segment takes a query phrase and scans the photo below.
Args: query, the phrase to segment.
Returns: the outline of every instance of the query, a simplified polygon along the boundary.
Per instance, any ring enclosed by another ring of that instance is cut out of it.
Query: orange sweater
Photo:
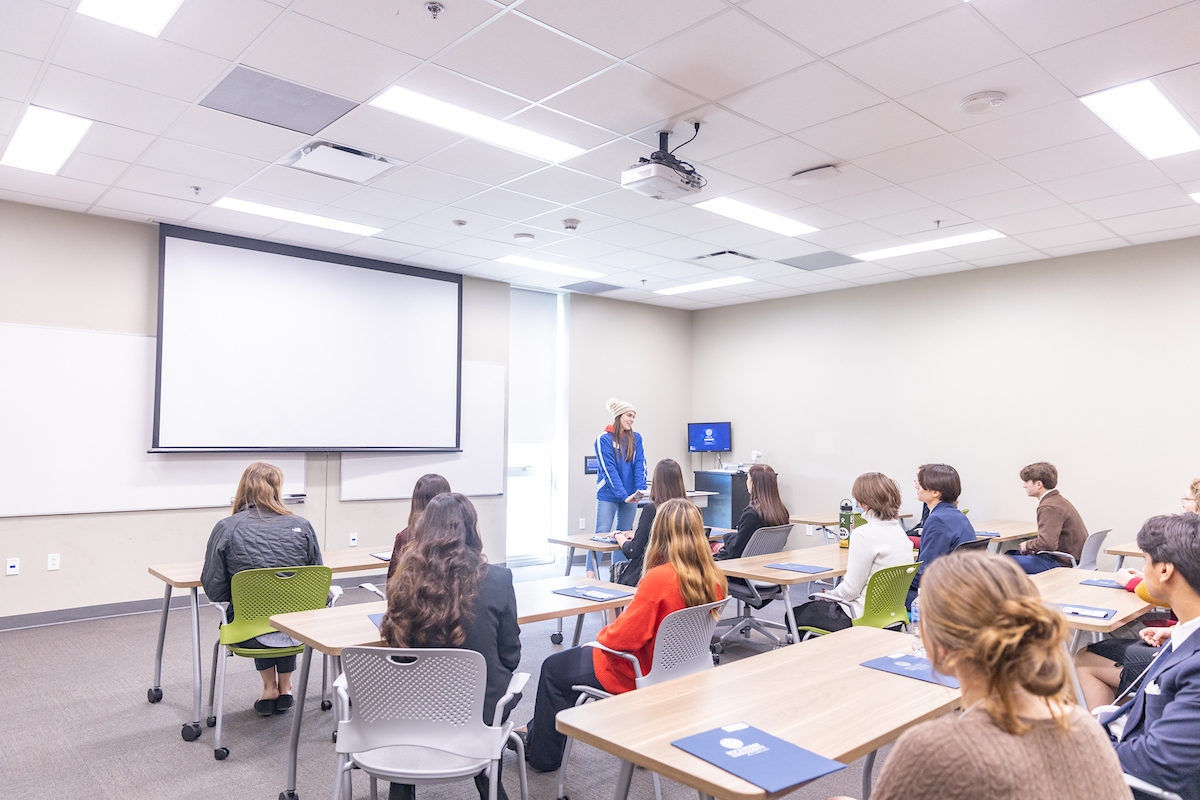
[[[686,607],[680,591],[678,579],[672,564],[666,563],[647,571],[639,583],[634,597],[624,612],[612,623],[604,627],[597,636],[597,641],[610,648],[633,654],[637,657],[643,676],[651,670],[655,638],[659,625],[667,615]],[[633,667],[627,660],[593,648],[593,666],[595,674],[604,689],[614,694],[630,691],[636,688]]]

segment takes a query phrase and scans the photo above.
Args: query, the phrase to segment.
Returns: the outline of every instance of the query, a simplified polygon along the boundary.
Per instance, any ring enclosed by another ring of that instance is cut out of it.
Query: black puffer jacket
[[[250,505],[245,509],[218,522],[210,535],[201,580],[206,595],[211,602],[226,602],[231,600],[231,581],[234,574],[242,570],[273,567],[319,565],[323,563],[318,542],[312,525],[304,518],[294,515],[282,515]],[[230,620],[234,616],[231,607]]]

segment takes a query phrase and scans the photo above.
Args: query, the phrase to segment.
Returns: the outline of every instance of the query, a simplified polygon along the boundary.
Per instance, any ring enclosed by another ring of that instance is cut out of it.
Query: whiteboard
[[[415,481],[427,472],[445,476],[455,492],[474,496],[503,494],[506,470],[505,453],[506,409],[506,369],[505,365],[463,361],[462,366],[462,382],[461,453],[393,454],[341,453],[341,501],[411,498]]]
[[[267,460],[284,470],[286,494],[304,493],[305,454],[147,454],[151,445],[156,338],[136,335],[6,324],[0,326],[0,517],[229,506],[245,466],[255,460]]]

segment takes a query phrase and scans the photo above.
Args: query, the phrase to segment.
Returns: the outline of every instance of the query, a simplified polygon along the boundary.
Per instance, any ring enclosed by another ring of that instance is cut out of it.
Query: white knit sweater
[[[867,511],[868,524],[855,528],[850,539],[848,567],[843,580],[828,594],[840,603],[853,620],[862,615],[867,584],[871,575],[882,568],[913,563],[913,545],[898,520],[879,520]]]

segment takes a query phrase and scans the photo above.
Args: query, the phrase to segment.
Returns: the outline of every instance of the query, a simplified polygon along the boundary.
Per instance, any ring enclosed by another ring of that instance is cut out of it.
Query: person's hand
[[[615,540],[618,545],[622,545],[633,538],[632,533],[618,531],[613,534]]]
[[[1018,550],[1021,555],[1027,555],[1027,546],[1026,548],[1027,542],[1022,541],[1019,545]]]
[[[1115,574],[1114,579],[1123,585],[1126,585],[1134,579],[1139,579],[1143,577],[1141,573],[1135,570],[1129,569],[1120,569]]]
[[[1170,640],[1173,631],[1173,627],[1148,627],[1143,629],[1138,633],[1146,643],[1153,647],[1160,647]]]

